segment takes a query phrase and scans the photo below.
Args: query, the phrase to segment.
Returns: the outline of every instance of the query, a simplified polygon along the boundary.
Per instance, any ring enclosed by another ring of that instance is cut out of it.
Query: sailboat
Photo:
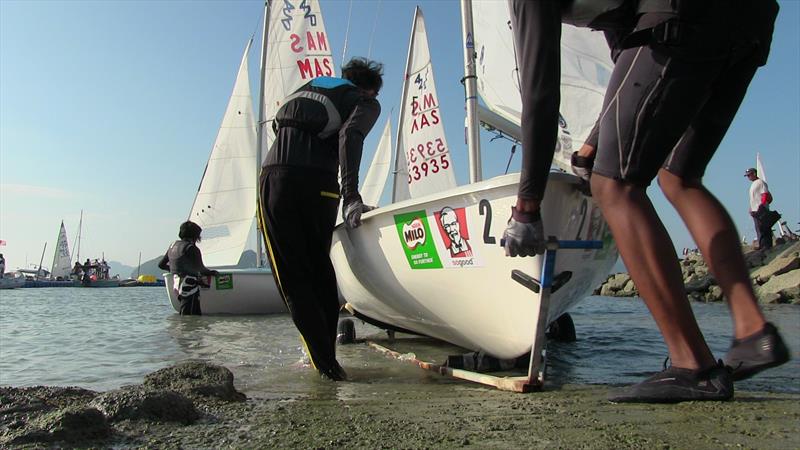
[[[70,278],[71,268],[71,261],[65,226],[62,219],[58,234],[50,272],[48,273],[41,268],[37,269],[35,274],[28,271],[23,271],[23,273],[30,274],[23,287],[29,288],[36,287],[70,287],[74,285]]]
[[[269,131],[272,119],[284,98],[311,79],[320,76],[335,76],[334,67],[321,10],[317,1],[307,0],[304,8],[285,8],[282,1],[266,1],[261,58],[261,75],[258,124],[254,119],[248,69],[249,42],[242,57],[234,88],[189,218],[204,228],[199,245],[206,266],[217,269],[221,274],[207,281],[210,287],[201,289],[200,301],[203,314],[260,314],[283,313],[287,311],[266,261],[256,218],[258,178],[264,148],[269,148],[275,136]],[[180,311],[172,275],[165,274],[166,288],[173,309]],[[232,268],[246,264],[247,256],[255,254],[251,269]]]
[[[439,168],[452,169],[448,147],[435,134],[420,141],[416,138],[425,113],[428,126],[433,126],[436,97],[432,69],[428,72],[428,107],[419,108],[417,75],[426,71],[427,62],[417,57],[428,52],[421,11],[415,11],[403,94],[395,162],[394,203],[364,214],[362,226],[352,230],[340,225],[335,230],[331,254],[342,296],[348,301],[347,308],[358,317],[384,328],[421,334],[502,359],[513,359],[539,348],[545,335],[539,323],[550,324],[589,294],[603,280],[617,259],[617,250],[598,206],[578,189],[578,178],[563,171],[551,173],[542,206],[545,232],[562,240],[603,241],[603,248],[560,251],[554,265],[556,278],[547,308],[543,308],[538,295],[520,279],[539,277],[545,257],[507,258],[499,242],[518,191],[519,173],[482,180],[477,118],[494,129],[519,130],[519,91],[495,102],[491,90],[505,93],[519,84],[514,80],[515,60],[503,55],[513,43],[506,3],[463,0],[462,9],[470,168],[470,184],[451,187],[435,183],[414,185]],[[598,114],[607,81],[612,66],[602,35],[565,26],[562,71],[562,113],[559,154],[566,154],[572,142],[582,142]],[[487,64],[476,74],[476,62],[486,62],[490,58],[501,58],[508,71],[502,72]],[[479,19],[489,22],[473,29],[473,6]],[[480,115],[475,90],[487,105]]]

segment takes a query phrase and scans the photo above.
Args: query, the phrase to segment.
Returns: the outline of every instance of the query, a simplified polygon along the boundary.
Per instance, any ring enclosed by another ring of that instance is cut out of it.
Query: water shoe
[[[695,370],[674,367],[670,366],[658,373],[637,384],[613,390],[609,393],[608,400],[617,403],[674,403],[686,401],[722,401],[732,399],[734,391],[734,387],[729,368],[725,367],[720,360],[719,364],[709,369]]]
[[[759,332],[740,340],[734,339],[728,352],[724,359],[724,363],[731,368],[733,381],[742,380],[751,377],[761,371],[787,362],[790,358],[789,352],[784,342],[772,323],[766,323],[763,329]]]

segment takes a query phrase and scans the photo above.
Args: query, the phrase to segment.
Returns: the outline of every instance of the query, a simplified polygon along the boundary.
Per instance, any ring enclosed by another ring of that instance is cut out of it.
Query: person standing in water
[[[275,116],[276,139],[266,158],[260,177],[259,214],[276,283],[298,330],[312,365],[322,376],[337,381],[346,379],[346,374],[336,359],[336,340],[339,306],[335,273],[329,254],[340,196],[337,174],[341,169],[341,190],[343,218],[347,228],[360,226],[362,213],[373,208],[364,205],[358,191],[358,175],[364,140],[380,114],[380,106],[376,97],[382,85],[382,64],[355,57],[342,68],[342,78],[319,77],[307,83],[286,99]]]
[[[200,296],[200,289],[202,282],[201,276],[218,276],[218,271],[209,269],[203,264],[201,251],[196,244],[201,238],[202,228],[194,222],[186,221],[180,225],[179,234],[180,239],[171,244],[166,253],[157,266],[163,270],[168,270],[174,277],[174,286],[180,305],[180,315],[201,315]]]

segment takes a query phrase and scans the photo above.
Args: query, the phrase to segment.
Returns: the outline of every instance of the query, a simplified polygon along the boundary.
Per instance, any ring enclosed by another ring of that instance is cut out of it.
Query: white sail
[[[265,116],[264,135],[267,143],[264,148],[268,150],[274,139],[272,128],[272,121],[283,100],[301,86],[314,78],[321,76],[337,76],[319,2],[315,0],[272,0],[270,6],[270,15],[268,27],[268,40],[266,58],[266,71],[264,87]]]
[[[205,265],[213,267],[237,265],[248,244],[248,238],[255,225],[257,172],[256,141],[256,128],[248,72],[248,55],[250,44],[249,42],[242,58],[235,84],[190,214],[190,219],[203,228],[202,239],[198,244],[202,252]]]
[[[602,33],[563,24],[561,44],[561,96],[559,133],[554,163],[564,169],[569,170],[571,153],[579,148],[590,132],[600,112],[606,87],[613,67],[608,48]],[[519,82],[510,11],[507,3],[494,0],[472,0],[475,35],[475,45],[478,61],[478,88],[480,96],[490,111],[519,126],[521,115],[521,103]],[[490,119],[482,114],[481,119]]]
[[[71,271],[71,261],[67,237],[65,227],[62,220],[54,254],[53,262],[51,266],[51,278],[55,279],[59,277],[66,279],[68,279]]]
[[[456,184],[450,150],[447,144],[434,78],[424,19],[421,10],[417,7],[415,12],[405,78],[403,86],[397,144],[397,164],[396,183],[407,183],[410,197],[418,197],[454,188]],[[405,173],[398,167],[404,158],[407,164]],[[395,187],[395,201],[402,199],[396,192],[402,191],[401,187]]]
[[[379,202],[382,195],[389,174],[391,159],[391,127],[390,122],[388,119],[377,147],[370,166],[363,182],[363,185],[360,191],[364,204],[376,206]]]
[[[757,152],[756,161],[756,169],[758,178],[762,180],[766,183],[768,183],[766,174],[760,154],[760,152]]]

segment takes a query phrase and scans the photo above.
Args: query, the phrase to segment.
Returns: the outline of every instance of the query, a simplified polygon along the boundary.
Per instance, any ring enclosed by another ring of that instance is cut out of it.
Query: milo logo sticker
[[[220,274],[215,277],[215,288],[218,290],[222,290],[233,289],[233,278],[232,274]]]
[[[423,210],[393,216],[394,218],[399,237],[411,269],[434,269],[443,267],[430,232],[430,228],[428,224],[426,212]]]

